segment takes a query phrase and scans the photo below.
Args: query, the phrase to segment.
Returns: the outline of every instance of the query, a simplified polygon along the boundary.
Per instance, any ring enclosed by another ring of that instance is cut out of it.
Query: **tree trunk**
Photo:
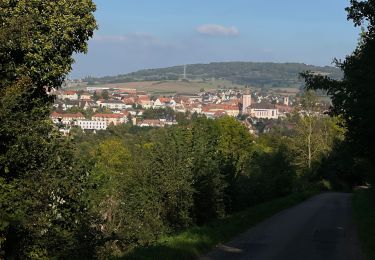
[[[309,125],[308,140],[308,167],[310,170],[311,166],[311,161],[312,157],[311,152],[311,143],[312,129],[312,125],[311,118],[309,118]]]

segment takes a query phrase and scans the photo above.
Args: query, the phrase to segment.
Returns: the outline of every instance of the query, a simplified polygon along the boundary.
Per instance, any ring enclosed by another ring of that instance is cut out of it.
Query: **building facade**
[[[105,121],[101,121],[87,120],[77,120],[76,125],[80,127],[83,130],[106,130],[108,125],[107,124]]]
[[[245,89],[243,93],[242,102],[242,114],[247,114],[248,110],[246,109],[251,106],[251,94],[249,89]]]
[[[126,115],[119,113],[121,114],[95,114],[92,118],[93,121],[99,121],[104,122],[108,125],[107,126],[111,124],[116,125],[118,125],[123,124],[127,122],[127,118]]]
[[[256,103],[247,108],[247,113],[251,116],[255,118],[272,119],[276,119],[279,117],[279,113],[278,110],[275,105],[266,103]]]

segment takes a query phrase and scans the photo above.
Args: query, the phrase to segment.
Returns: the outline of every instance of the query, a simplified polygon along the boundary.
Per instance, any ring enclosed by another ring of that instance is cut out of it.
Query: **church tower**
[[[284,98],[284,105],[288,106],[289,104],[289,97],[287,96],[285,97]]]
[[[242,114],[247,114],[247,109],[250,105],[251,107],[251,95],[250,90],[249,88],[245,88],[243,92],[242,103],[243,104],[242,109]]]

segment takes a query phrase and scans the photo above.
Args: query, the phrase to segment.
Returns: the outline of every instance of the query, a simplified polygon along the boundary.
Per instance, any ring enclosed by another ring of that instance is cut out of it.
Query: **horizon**
[[[168,0],[158,3],[142,0],[136,3],[126,0],[114,0],[110,2],[102,0],[94,0],[97,6],[96,16],[99,28],[89,42],[88,53],[75,55],[76,63],[68,77],[72,79],[121,75],[146,69],[153,69],[180,66],[187,64],[206,64],[214,62],[262,62],[285,63],[301,63],[317,66],[331,66],[334,58],[342,59],[355,49],[360,30],[347,21],[345,8],[350,4],[348,0],[337,0],[330,2],[319,0],[313,3],[290,0],[282,3],[272,0],[266,3],[240,0],[235,0],[230,3],[218,3],[212,0],[201,3],[197,0],[193,0],[188,3],[178,3]]]
[[[215,62],[200,63],[182,64],[174,65],[166,67],[161,67],[145,68],[133,71],[127,72],[129,73],[116,74],[100,76],[97,77],[88,75],[88,76],[80,78],[68,78],[69,80],[73,80],[89,78],[91,77],[94,78],[98,78],[113,77],[127,75],[134,73],[140,72],[141,71],[152,70],[163,69],[179,67],[183,68],[185,66],[190,67],[188,66],[201,65],[208,65],[214,63],[253,63],[274,64],[299,64],[309,66],[314,66],[322,68],[326,67],[333,68],[340,70],[341,69],[333,65],[321,65],[309,64],[302,62],[275,62],[269,61],[271,62],[255,61],[213,61]]]

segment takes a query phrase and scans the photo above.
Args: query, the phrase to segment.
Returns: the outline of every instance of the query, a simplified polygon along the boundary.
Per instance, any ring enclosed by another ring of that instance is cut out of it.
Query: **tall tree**
[[[68,252],[78,245],[74,240],[82,222],[80,216],[84,207],[80,200],[85,171],[74,160],[71,146],[59,136],[48,119],[52,97],[47,95],[46,88],[59,87],[70,70],[73,62],[72,53],[86,51],[87,41],[92,35],[96,25],[93,14],[95,7],[91,0],[77,0],[56,1],[0,0],[0,7],[0,169],[0,253],[11,259],[67,257]]]
[[[229,212],[238,209],[237,203],[239,199],[237,195],[237,184],[243,179],[240,177],[246,174],[249,161],[253,154],[255,145],[253,136],[251,135],[246,127],[235,119],[230,117],[223,117],[218,120],[219,132],[219,136],[217,149],[220,156],[221,163],[220,164],[220,170],[225,177],[227,183],[228,183],[225,193],[226,212]]]
[[[71,146],[67,140],[60,137],[58,132],[54,130],[51,122],[43,117],[51,110],[42,98],[33,98],[33,109],[28,111],[29,105],[23,101],[30,98],[29,87],[36,87],[28,80],[19,82],[11,88],[7,88],[6,94],[0,97],[0,133],[1,139],[0,162],[1,169],[0,178],[0,253],[11,259],[63,257],[74,249],[78,244],[75,238],[81,226],[84,206],[80,196],[84,187],[85,170],[75,161]]]
[[[219,138],[219,130],[217,121],[201,118],[194,121],[192,128],[192,161],[193,159],[192,170],[194,181],[193,186],[195,190],[194,197],[194,216],[198,224],[202,224],[212,219],[223,217],[225,214],[225,204],[224,206],[225,189],[227,185],[224,174],[220,171],[221,163],[221,157],[217,150]]]
[[[101,97],[106,100],[110,99],[109,98],[109,94],[108,90],[103,90],[101,94]]]
[[[334,80],[326,76],[317,75],[307,72],[303,74],[308,89],[323,89],[331,96],[333,105],[331,110],[334,115],[342,115],[345,120],[348,131],[346,135],[348,143],[352,148],[352,152],[358,156],[367,158],[369,162],[375,162],[375,147],[370,140],[374,140],[375,124],[374,118],[375,108],[375,9],[375,0],[362,1],[350,0],[351,6],[346,9],[348,13],[348,20],[352,20],[356,26],[363,26],[364,28],[356,49],[342,61],[336,60],[336,65],[343,70],[344,76],[342,80]]]
[[[152,141],[149,145],[148,154],[150,164],[153,175],[153,184],[158,188],[160,199],[160,203],[164,206],[161,213],[162,217],[165,221],[166,226],[168,226],[173,230],[179,229],[188,226],[191,222],[191,211],[193,204],[193,187],[192,189],[193,178],[191,170],[192,159],[189,144],[191,141],[191,133],[185,129],[175,127],[168,129],[161,129],[157,134],[153,136]]]
[[[296,111],[294,135],[289,138],[293,153],[294,153],[294,162],[302,174],[306,170],[311,171],[314,165],[317,164],[324,155],[329,152],[332,147],[334,140],[342,138],[344,130],[337,125],[341,122],[338,118],[331,118],[323,113],[322,109],[318,105],[318,100],[315,92],[310,90],[304,93],[301,99],[301,108]]]
[[[40,0],[42,1],[16,0],[0,0],[0,58],[2,62],[0,68],[1,88],[9,82],[13,82],[22,77],[29,77],[41,92],[45,86],[52,87],[59,87],[67,74],[71,69],[71,66],[74,61],[72,55],[77,52],[87,52],[87,42],[96,28],[96,23],[93,14],[95,10],[95,6],[91,0],[76,0],[56,1]]]

